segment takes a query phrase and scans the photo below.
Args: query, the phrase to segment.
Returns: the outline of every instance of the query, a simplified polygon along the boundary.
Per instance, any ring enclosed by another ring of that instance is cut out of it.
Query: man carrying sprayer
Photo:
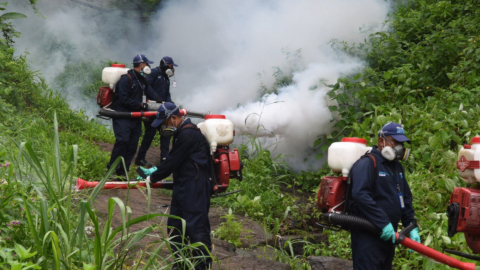
[[[174,131],[172,148],[165,161],[156,167],[149,169],[140,168],[147,177],[147,181],[155,183],[167,177],[173,173],[173,191],[170,214],[183,218],[186,223],[186,231],[183,232],[181,220],[169,218],[167,224],[170,229],[170,236],[173,243],[171,247],[175,251],[182,247],[182,234],[186,236],[190,243],[202,243],[208,248],[208,253],[203,245],[193,252],[193,256],[205,256],[199,263],[195,269],[209,269],[212,260],[209,254],[211,250],[210,225],[208,217],[212,187],[210,182],[209,151],[206,140],[195,124],[180,114],[180,108],[171,102],[166,102],[159,108],[155,121],[151,124],[155,128],[161,126],[165,129],[170,129]]]
[[[172,102],[170,91],[170,78],[174,75],[175,68],[177,65],[170,56],[166,56],[161,59],[159,67],[153,68],[151,74],[146,76],[148,83],[159,97],[162,102]],[[146,154],[155,136],[157,129],[151,126],[151,122],[145,121],[144,123],[145,129],[145,133],[138,151],[135,163],[136,165],[145,166],[151,166],[145,159]],[[160,132],[160,139],[161,161],[164,161],[169,152],[170,139],[172,135],[167,131],[165,132]],[[173,83],[173,87],[176,87],[176,83],[174,79]]]
[[[354,215],[366,218],[383,231],[380,237],[355,229],[351,231],[351,244],[354,269],[383,270],[392,268],[392,263],[395,251],[395,234],[400,219],[404,227],[415,221],[411,192],[405,177],[404,169],[399,160],[405,160],[408,156],[409,149],[405,149],[403,144],[411,141],[405,136],[403,126],[395,123],[388,123],[383,126],[378,135],[378,146],[374,146],[371,151],[372,159],[365,155],[354,164],[351,170],[352,183],[351,200],[349,204],[350,212]],[[410,239],[420,242],[418,227],[410,232]]]
[[[138,55],[133,58],[134,68],[128,71],[126,75],[122,75],[116,86],[116,93],[113,102],[112,109],[121,112],[125,112],[140,111],[146,109],[146,94],[154,99],[160,101],[158,96],[149,86],[145,76],[151,72],[149,64],[154,62],[149,61],[145,55]],[[128,172],[130,164],[136,152],[139,139],[141,135],[141,118],[132,118],[126,119],[112,118],[112,124],[116,140],[112,151],[110,160],[107,166],[107,171],[118,157],[124,157],[126,172],[121,162],[117,167],[115,173],[117,176],[124,177]]]

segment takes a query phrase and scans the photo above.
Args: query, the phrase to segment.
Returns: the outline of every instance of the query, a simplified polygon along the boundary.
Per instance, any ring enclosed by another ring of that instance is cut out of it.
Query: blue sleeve
[[[130,85],[130,78],[127,76],[121,76],[121,77],[118,83],[118,93],[116,93],[118,96],[118,102],[123,106],[133,111],[142,109],[141,100],[140,102],[136,101],[130,97],[132,91],[135,91],[135,89],[132,90],[131,86]]]
[[[158,76],[158,68],[154,68],[151,73],[146,76],[147,83],[152,87],[153,87],[153,85]]]
[[[376,226],[381,229],[390,223],[390,221],[387,215],[377,203],[372,199],[372,187],[374,184],[376,178],[375,174],[375,169],[372,162],[369,158],[361,158],[352,168],[351,172],[352,176],[352,199],[356,205],[355,210],[369,220]]]
[[[408,185],[403,167],[402,166],[402,170],[404,177],[404,181],[403,192],[405,208],[404,208],[401,219],[404,227],[408,226],[411,223],[415,221],[415,213],[413,207],[413,198],[409,185]]]
[[[173,102],[171,98],[171,95],[169,90],[167,91],[166,100],[168,102]]]
[[[154,91],[152,86],[150,86],[147,82],[146,89],[146,95],[152,100],[157,100],[159,98],[158,94]]]
[[[187,129],[182,131],[176,139],[176,141],[168,155],[166,160],[159,165],[156,170],[150,177],[151,182],[155,183],[167,177],[173,173],[185,160],[189,158],[195,148],[197,137],[197,131],[191,129]]]

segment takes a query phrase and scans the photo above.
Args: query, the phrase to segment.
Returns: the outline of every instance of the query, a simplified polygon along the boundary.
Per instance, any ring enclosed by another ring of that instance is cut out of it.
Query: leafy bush
[[[220,224],[220,225],[212,234],[220,239],[225,240],[237,246],[241,246],[240,234],[244,231],[242,222],[236,221],[236,219],[232,212],[232,209],[229,209],[228,213],[222,217],[226,220]]]
[[[412,142],[410,146],[412,150],[410,159],[404,163],[414,198],[414,205],[423,243],[438,250],[447,248],[468,252],[462,235],[457,235],[450,239],[447,235],[446,226],[447,222],[445,213],[450,194],[454,187],[466,185],[459,179],[455,166],[456,153],[463,144],[468,143],[471,137],[480,133],[479,119],[480,109],[477,104],[479,71],[477,58],[480,52],[477,41],[480,34],[480,29],[475,26],[480,18],[477,11],[478,2],[473,0],[461,1],[443,1],[422,0],[398,5],[390,18],[391,31],[372,34],[363,44],[348,44],[332,41],[337,47],[365,60],[369,64],[362,72],[354,76],[339,79],[328,95],[337,101],[337,105],[330,107],[331,111],[339,113],[342,119],[335,124],[336,131],[316,142],[328,145],[344,136],[367,137],[369,145],[376,144],[377,133],[382,125],[390,121],[402,123]],[[409,254],[402,249],[395,259],[396,266],[405,269],[413,267],[432,268],[432,262],[423,259],[417,254]],[[348,239],[334,237],[337,246],[346,246]],[[348,252],[340,252],[337,256],[348,257]],[[332,249],[326,246],[323,251],[327,253]],[[443,267],[435,264],[435,269]]]

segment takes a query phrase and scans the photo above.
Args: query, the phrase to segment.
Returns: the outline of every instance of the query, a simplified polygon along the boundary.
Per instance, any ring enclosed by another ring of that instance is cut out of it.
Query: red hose
[[[118,182],[112,181],[114,182],[106,182],[102,189],[138,189],[138,187],[146,187],[146,185],[145,181],[138,181],[122,182]],[[79,178],[77,179],[76,188],[78,190],[94,188],[98,185],[99,181],[91,181],[93,182],[87,181]],[[156,183],[150,183],[150,187],[153,188],[162,188],[163,184],[163,183],[158,182]]]
[[[411,239],[406,237],[400,244],[417,252],[449,266],[454,268],[466,270],[475,270],[475,263],[469,263],[463,262],[442,253],[426,246]],[[399,238],[399,234],[395,233],[396,242]]]

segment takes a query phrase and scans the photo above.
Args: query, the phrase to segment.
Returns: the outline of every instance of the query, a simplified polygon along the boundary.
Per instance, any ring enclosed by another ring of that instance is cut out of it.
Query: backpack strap
[[[348,176],[347,181],[347,187],[345,191],[345,199],[344,212],[346,213],[350,213],[350,204],[352,188],[352,176],[351,172]],[[378,176],[377,162],[375,156],[371,153],[367,151],[359,160],[364,157],[368,157],[372,163],[374,168],[374,181],[373,186],[376,183]],[[357,160],[354,165],[358,162]]]
[[[133,80],[130,74],[126,73],[126,77],[127,75],[129,79],[129,87],[131,87],[133,83]]]
[[[208,171],[201,170],[197,163],[191,158],[190,159],[194,164],[197,169],[197,175],[195,179],[199,179],[198,178],[200,171],[201,171],[207,175],[211,183],[212,189],[213,191],[213,187],[218,184],[216,178],[215,174],[214,161],[212,155],[208,155],[209,162],[207,165],[209,168],[210,172]],[[210,152],[210,150],[208,142],[204,135],[201,132],[201,131],[196,125],[192,124],[187,124],[183,126],[177,131],[177,132],[176,136],[178,136],[180,132],[186,129],[193,129],[199,131],[202,136],[204,140],[205,147],[207,152]],[[212,191],[212,195],[213,197],[213,193]]]

